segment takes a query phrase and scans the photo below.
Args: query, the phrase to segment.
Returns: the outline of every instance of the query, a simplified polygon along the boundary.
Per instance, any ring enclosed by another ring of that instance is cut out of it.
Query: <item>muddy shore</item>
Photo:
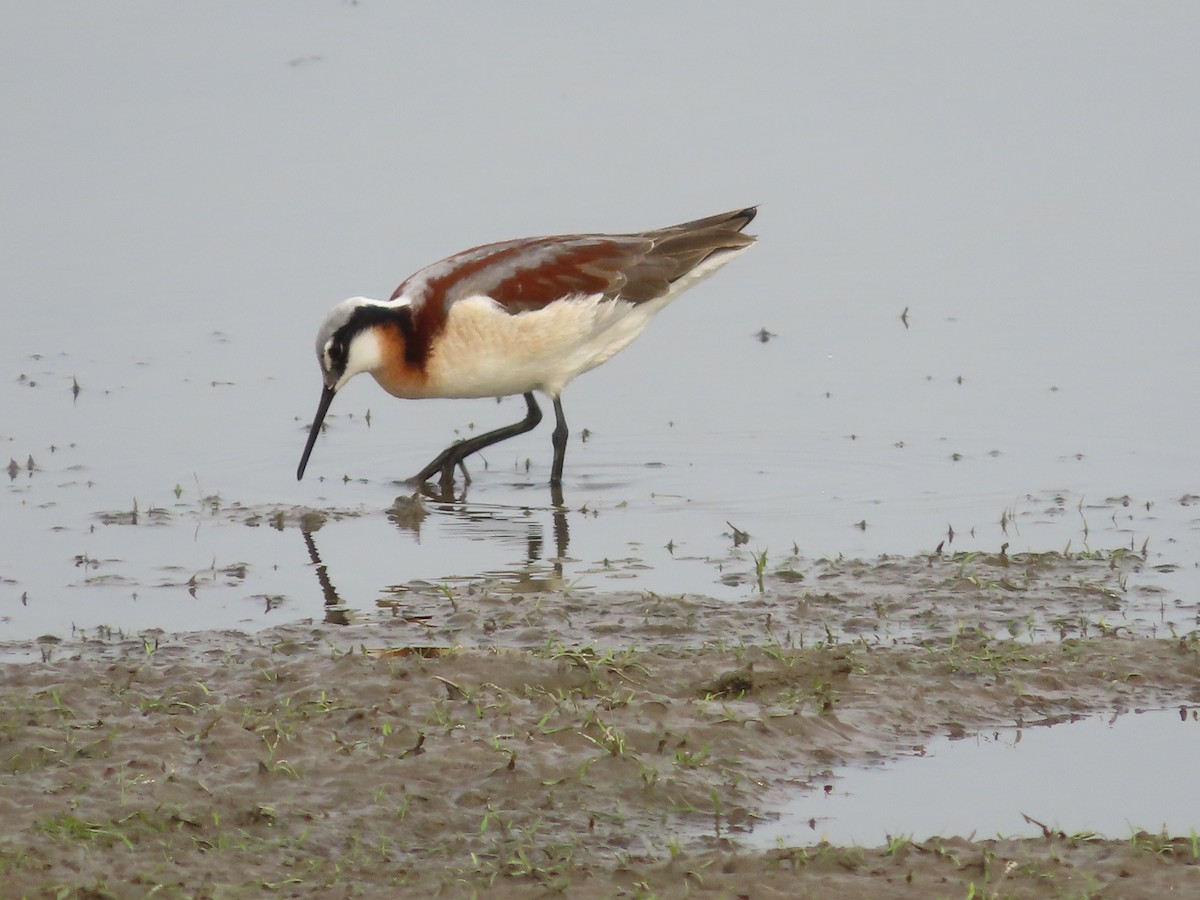
[[[4,665],[0,726],[0,864],[11,896],[473,896],[1151,897],[1200,895],[1200,847],[1193,835],[1135,834],[1121,841],[1047,831],[1039,838],[979,840],[957,834],[872,848],[829,846],[816,831],[808,846],[749,849],[755,825],[772,817],[784,791],[820,790],[836,766],[887,759],[937,736],[965,734],[992,726],[1048,722],[1092,712],[1200,705],[1200,638],[1126,613],[1125,575],[1143,562],[1134,554],[1044,555],[795,562],[763,575],[763,590],[743,604],[639,594],[515,594],[472,587],[420,591],[373,620],[346,626],[299,622],[265,632],[64,636],[0,650],[37,656],[32,662]]]

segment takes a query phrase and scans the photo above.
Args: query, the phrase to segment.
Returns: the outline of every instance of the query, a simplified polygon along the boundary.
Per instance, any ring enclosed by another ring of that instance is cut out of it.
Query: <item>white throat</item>
[[[333,388],[338,391],[355,375],[366,372],[371,373],[380,368],[383,362],[383,347],[375,329],[371,328],[356,334],[349,346],[346,369]]]

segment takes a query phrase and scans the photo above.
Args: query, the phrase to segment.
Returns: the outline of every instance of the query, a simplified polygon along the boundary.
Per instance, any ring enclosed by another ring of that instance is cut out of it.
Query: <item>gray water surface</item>
[[[823,839],[835,844],[881,845],[891,838],[924,840],[932,836],[993,837],[1036,836],[1046,829],[1122,840],[1139,831],[1185,835],[1200,832],[1200,787],[1186,772],[1161,766],[1161,761],[1193,758],[1200,749],[1200,729],[1194,708],[1083,717],[1076,721],[1031,727],[992,730],[960,740],[937,738],[906,758],[880,767],[839,770],[826,780],[831,789],[813,790],[791,802],[779,819],[757,825],[747,842],[764,847],[813,843]]]
[[[352,511],[314,536],[348,606],[367,610],[393,586],[417,579],[552,577],[593,587],[747,596],[721,578],[750,551],[850,557],[965,549],[1146,548],[1173,600],[1193,604],[1196,593],[1195,477],[1200,190],[1197,167],[1200,13],[1186,4],[1151,14],[1113,4],[1019,4],[1003,10],[945,4],[715,7],[627,4],[601,17],[567,6],[448,8],[329,1],[304,4],[31,3],[10,8],[0,41],[0,100],[5,111],[0,217],[5,263],[0,390],[0,452],[17,467],[0,500],[0,635],[11,640],[80,627],[250,628],[323,613],[323,596],[301,533],[269,527],[270,511],[306,507]],[[293,475],[320,386],[311,340],[327,308],[347,295],[383,296],[419,266],[476,243],[527,234],[654,227],[757,201],[760,246],[670,307],[628,351],[569,387],[563,399],[572,428],[562,512],[549,503],[549,426],[490,451],[462,502],[433,506],[418,531],[398,526],[383,512],[410,489],[396,486],[456,436],[520,418],[520,400],[400,402],[361,378],[340,395],[302,484]],[[731,561],[733,526],[751,535]]]

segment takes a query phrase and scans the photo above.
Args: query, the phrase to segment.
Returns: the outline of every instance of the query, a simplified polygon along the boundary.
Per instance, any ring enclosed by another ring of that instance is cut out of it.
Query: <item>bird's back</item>
[[[422,384],[380,379],[385,388],[403,397],[466,397],[503,396],[537,389],[555,397],[572,378],[606,361],[640,334],[651,318],[679,294],[745,251],[756,239],[741,232],[755,216],[754,207],[664,228],[632,234],[582,234],[512,240],[469,249],[418,271],[395,290],[391,301],[412,305],[414,339],[428,343],[428,358]]]

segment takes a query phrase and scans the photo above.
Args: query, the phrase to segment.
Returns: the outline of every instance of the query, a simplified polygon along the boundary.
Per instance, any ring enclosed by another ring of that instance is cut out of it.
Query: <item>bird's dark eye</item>
[[[340,369],[345,367],[347,360],[347,347],[343,340],[339,339],[334,339],[329,346],[329,353],[330,361],[333,367]]]

